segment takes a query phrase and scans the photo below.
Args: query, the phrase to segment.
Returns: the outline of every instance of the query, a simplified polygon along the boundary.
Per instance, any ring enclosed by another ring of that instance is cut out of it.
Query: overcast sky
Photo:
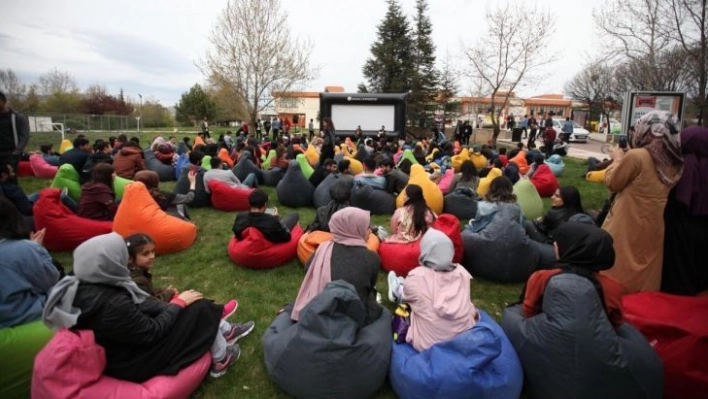
[[[0,29],[0,69],[12,68],[26,84],[55,67],[73,74],[82,89],[98,82],[116,94],[121,87],[127,96],[137,98],[138,93],[161,101],[163,105],[172,106],[192,84],[205,81],[194,62],[209,49],[209,33],[226,4],[226,0],[133,0],[111,1],[67,0],[3,1]],[[343,86],[345,90],[355,92],[358,84],[364,80],[361,70],[370,53],[370,46],[376,36],[376,28],[386,14],[386,0],[282,0],[293,36],[310,39],[314,45],[311,62],[322,66],[319,77],[306,85],[305,90],[320,91],[327,85]],[[512,0],[549,8],[556,17],[556,33],[548,47],[538,49],[538,55],[556,60],[544,70],[547,78],[539,85],[518,90],[523,96],[562,92],[563,85],[592,57],[597,56],[599,41],[592,17],[593,10],[602,6],[604,0]],[[463,68],[464,45],[471,46],[485,31],[485,8],[496,6],[498,0],[429,0],[429,15],[433,25],[433,36],[440,60],[448,53]],[[405,13],[413,15],[415,0],[400,0]],[[458,95],[469,95],[469,83],[460,78]]]

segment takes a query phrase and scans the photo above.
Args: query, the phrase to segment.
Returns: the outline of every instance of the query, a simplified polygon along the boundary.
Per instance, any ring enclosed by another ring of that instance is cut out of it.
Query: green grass
[[[232,397],[255,398],[289,397],[269,381],[264,364],[261,337],[283,304],[295,300],[303,274],[303,268],[297,259],[281,267],[270,270],[252,270],[236,266],[230,260],[226,251],[227,243],[232,236],[231,229],[235,213],[222,212],[212,209],[191,209],[190,214],[199,228],[198,241],[189,249],[180,253],[162,256],[156,260],[154,271],[156,285],[172,285],[181,289],[195,289],[220,302],[235,298],[239,300],[239,308],[233,319],[237,321],[255,320],[256,324],[254,332],[241,342],[242,356],[238,363],[222,378],[215,380],[207,378],[195,394],[195,398],[215,398]],[[472,282],[472,299],[476,306],[498,319],[507,305],[518,300],[522,284],[502,285],[476,278]],[[566,158],[566,168],[560,180],[562,185],[575,185],[582,192],[585,209],[599,209],[607,195],[603,184],[588,183],[581,177],[586,169],[585,162]],[[21,184],[28,193],[50,186],[48,181],[31,178],[23,178]],[[39,143],[52,142],[58,147],[60,136],[47,134],[44,138],[33,134],[29,148],[38,148]],[[307,225],[315,218],[314,209],[296,209],[300,214],[301,225]],[[278,206],[280,213],[285,214],[293,209],[278,205],[274,189],[266,187],[273,205]],[[387,383],[374,397],[381,398],[392,398],[396,395]],[[68,268],[72,261],[70,252],[52,254]],[[385,299],[386,282],[385,274],[381,271],[377,286]],[[389,226],[389,216],[374,216],[371,223]],[[163,183],[161,187],[169,191],[174,187],[174,183]],[[146,141],[155,134],[141,134],[141,139]],[[543,199],[546,209],[550,208],[550,199]],[[87,134],[92,141],[99,134]]]

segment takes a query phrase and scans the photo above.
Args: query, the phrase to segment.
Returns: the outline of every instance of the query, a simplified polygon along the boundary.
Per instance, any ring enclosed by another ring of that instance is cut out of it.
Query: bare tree
[[[59,70],[56,68],[50,72],[39,77],[39,88],[41,94],[49,96],[53,95],[76,94],[79,92],[78,86],[73,76],[68,72]]]
[[[615,89],[616,83],[612,68],[600,61],[591,64],[587,66],[566,83],[564,88],[566,95],[573,99],[584,103],[592,110],[600,112],[608,122],[611,112],[620,108],[621,104],[619,100],[616,96]]]
[[[555,30],[555,20],[549,12],[536,6],[526,6],[524,2],[508,2],[488,12],[486,18],[488,24],[486,37],[482,38],[472,47],[467,49],[466,54],[471,66],[470,77],[481,79],[491,95],[491,114],[493,129],[493,144],[496,145],[496,140],[501,131],[499,119],[496,110],[496,99],[500,97],[502,109],[508,105],[509,98],[518,85],[523,82],[527,83],[538,79],[537,71],[540,67],[550,63],[551,57],[538,56],[534,51],[538,44],[546,42]]]
[[[319,68],[311,66],[309,58],[312,50],[312,43],[292,37],[288,24],[287,14],[281,7],[280,0],[229,0],[212,31],[210,37],[213,48],[199,64],[203,74],[209,77],[213,77],[233,88],[233,92],[246,107],[250,120],[253,125],[259,112],[269,106],[275,93],[288,91],[298,88],[314,78]]]
[[[615,79],[614,94],[617,98],[623,97],[625,92],[636,90],[650,91],[654,90],[677,91],[690,91],[692,87],[692,65],[685,62],[686,54],[680,46],[675,45],[662,51],[655,57],[656,63],[662,67],[655,69],[652,74],[646,74],[651,68],[648,57],[637,60],[628,60],[612,66],[613,74]]]
[[[27,88],[20,80],[14,72],[13,70],[9,68],[5,70],[0,70],[0,89],[6,96],[10,104],[14,107],[20,109],[22,100],[26,92]]]

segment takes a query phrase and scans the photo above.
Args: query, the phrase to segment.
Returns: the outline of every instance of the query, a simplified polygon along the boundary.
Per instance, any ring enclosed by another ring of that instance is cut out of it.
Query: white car
[[[571,142],[587,142],[590,132],[585,129],[581,126],[574,122],[573,123],[573,132],[568,140]],[[562,130],[562,126],[565,122],[565,119],[557,119],[553,118],[553,127],[556,132],[557,137],[560,137]]]

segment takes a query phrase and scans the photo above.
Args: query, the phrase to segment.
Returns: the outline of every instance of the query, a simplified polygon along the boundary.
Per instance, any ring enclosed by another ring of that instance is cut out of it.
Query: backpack
[[[556,137],[556,132],[554,128],[552,127],[546,127],[545,130],[545,140],[548,141],[555,141]]]

